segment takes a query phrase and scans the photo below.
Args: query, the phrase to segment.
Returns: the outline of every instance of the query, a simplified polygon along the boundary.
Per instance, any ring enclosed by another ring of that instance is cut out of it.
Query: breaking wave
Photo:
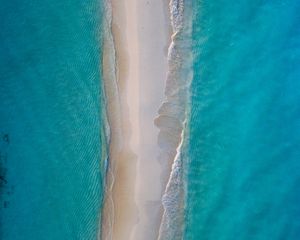
[[[158,240],[173,240],[182,239],[183,227],[183,207],[184,201],[183,197],[184,193],[183,188],[183,167],[182,169],[183,160],[181,151],[184,144],[184,140],[186,136],[186,120],[188,112],[189,89],[193,76],[192,65],[193,59],[191,51],[191,31],[192,27],[191,16],[191,4],[184,0],[170,0],[170,15],[173,32],[171,43],[168,50],[168,70],[165,94],[165,99],[159,110],[159,115],[155,121],[156,126],[160,129],[158,140],[161,151],[159,158],[162,165],[172,165],[172,169],[169,169],[170,174],[166,173],[162,173],[162,181],[166,184],[166,188],[162,198],[162,202],[164,210]],[[167,180],[165,176],[170,176]]]

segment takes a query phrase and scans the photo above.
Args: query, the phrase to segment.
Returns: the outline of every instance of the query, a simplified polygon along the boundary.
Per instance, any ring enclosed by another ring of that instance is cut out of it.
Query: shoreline
[[[171,9],[171,20],[173,32],[172,39],[168,53],[168,59],[170,68],[168,74],[166,85],[166,98],[159,111],[161,115],[156,119],[156,123],[160,128],[163,136],[165,135],[169,144],[169,149],[173,151],[173,157],[171,151],[162,158],[165,159],[173,159],[172,169],[168,180],[165,192],[162,198],[163,208],[163,215],[159,232],[158,240],[166,239],[181,240],[184,233],[184,189],[183,158],[186,160],[185,150],[187,146],[186,140],[189,133],[187,123],[190,112],[189,104],[190,98],[189,90],[193,77],[193,71],[192,67],[193,57],[191,49],[192,16],[191,11],[192,7],[191,3],[184,2],[184,0],[171,0],[171,4],[176,7]],[[167,137],[170,133],[172,138]]]

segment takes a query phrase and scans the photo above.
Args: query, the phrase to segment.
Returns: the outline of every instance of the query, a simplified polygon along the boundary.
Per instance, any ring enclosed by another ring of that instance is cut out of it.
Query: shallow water
[[[257,240],[276,239],[300,239],[300,193],[298,189],[300,178],[300,80],[300,20],[299,16],[300,6],[299,1],[244,1],[193,1],[193,34],[194,76],[191,88],[191,111],[188,120],[189,137],[186,141],[188,146],[185,150],[185,180],[187,185],[185,203],[185,230],[183,239],[193,240],[226,239],[253,239]]]
[[[173,53],[176,58],[172,80],[178,84],[177,89],[169,93],[176,100],[171,112],[181,120],[180,125],[184,126],[184,140],[172,172],[169,186],[163,199],[168,214],[161,226],[161,239],[212,240],[234,239],[249,240],[283,239],[292,240],[300,238],[300,193],[298,189],[300,182],[300,34],[299,1],[268,0],[214,1],[187,1],[173,0],[172,10],[174,15],[175,31],[184,31],[184,22],[191,16],[193,24],[191,36],[177,34]],[[102,8],[98,1],[47,0],[42,2],[4,1],[0,7],[0,42],[0,226],[0,238],[6,240],[96,239],[99,232],[104,182],[104,165],[106,161],[106,144],[101,72],[101,28]],[[181,17],[182,4],[192,14]],[[191,86],[187,94],[188,82],[183,82],[193,75]],[[193,58],[189,57],[188,50],[192,52]],[[183,125],[186,110],[188,115]],[[177,56],[185,52],[187,56]],[[185,104],[189,94],[189,104]]]
[[[6,181],[1,181],[0,216],[1,240],[36,239],[96,239],[99,228],[103,181],[104,145],[102,113],[101,64],[101,6],[98,1],[91,0],[85,1],[61,1],[47,0],[45,1],[5,1],[1,3],[0,10],[1,19],[0,26],[0,131],[2,140],[0,145],[1,157],[1,175]]]

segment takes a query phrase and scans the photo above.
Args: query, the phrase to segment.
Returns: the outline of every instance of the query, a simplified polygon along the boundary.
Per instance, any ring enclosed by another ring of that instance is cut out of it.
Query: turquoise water
[[[192,47],[194,56],[194,76],[191,89],[191,112],[188,121],[189,134],[185,178],[187,182],[186,192],[185,225],[184,240],[223,240],[227,239],[252,240],[296,240],[300,238],[300,105],[300,2],[296,0],[287,1],[277,0],[205,1],[193,1],[193,43]]]
[[[104,143],[101,101],[103,96],[101,86],[101,5],[99,1],[89,0],[81,1],[77,0],[13,1],[1,1],[0,12],[1,17],[0,26],[0,147],[1,157],[0,238],[4,240],[21,240],[96,239],[99,230],[101,202],[102,198],[104,151],[102,147]]]
[[[184,224],[175,217],[171,220],[179,222],[184,226],[183,238],[177,226],[167,226],[169,231],[179,232],[176,239],[197,240],[296,240],[300,239],[300,112],[300,2],[296,0],[285,1],[281,0],[265,1],[261,0],[221,1],[196,0],[188,2],[192,5],[193,30],[192,28],[193,74],[186,136],[177,167],[184,170]],[[15,1],[2,1],[0,8],[0,175],[0,239],[11,240],[98,239],[104,181],[104,164],[106,156],[106,143],[103,116],[103,97],[101,85],[101,22],[102,10],[99,1],[89,0],[83,1],[75,0]],[[175,182],[176,187],[180,186],[181,171],[177,172]],[[181,186],[175,196],[180,196]],[[171,217],[179,212],[173,210]]]

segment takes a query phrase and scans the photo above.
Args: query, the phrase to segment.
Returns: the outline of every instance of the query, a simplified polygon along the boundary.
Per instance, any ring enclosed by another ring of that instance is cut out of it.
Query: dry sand
[[[159,130],[154,124],[154,120],[158,115],[158,110],[164,100],[164,93],[167,74],[167,51],[171,40],[170,35],[170,29],[168,1],[162,0],[139,0],[137,5],[138,9],[138,20],[140,65],[139,69],[140,73],[140,126],[142,130],[140,137],[140,152],[138,162],[136,198],[140,218],[138,223],[135,227],[134,235],[134,239],[147,240],[157,239],[161,220],[162,210],[161,199],[167,182],[161,181],[161,175],[166,172],[160,163],[158,157],[160,153],[160,149],[157,142]],[[167,179],[170,171],[168,168],[167,173]]]
[[[169,171],[170,166],[161,165],[158,159],[160,151],[157,141],[159,131],[154,124],[154,120],[157,116],[157,112],[164,99],[164,93],[167,70],[167,50],[170,40],[170,27],[168,7],[168,1],[164,0],[111,0],[112,6],[112,31],[114,44],[116,52],[116,77],[117,83],[115,87],[111,82],[111,73],[108,69],[112,68],[110,53],[105,50],[108,44],[104,45],[104,57],[103,61],[106,96],[108,103],[108,119],[111,130],[110,155],[110,168],[103,216],[102,235],[102,240],[125,240],[129,239],[140,240],[152,240],[157,239],[162,212],[161,198],[165,188],[166,181],[162,181],[161,174]],[[119,94],[114,93],[117,89]]]

